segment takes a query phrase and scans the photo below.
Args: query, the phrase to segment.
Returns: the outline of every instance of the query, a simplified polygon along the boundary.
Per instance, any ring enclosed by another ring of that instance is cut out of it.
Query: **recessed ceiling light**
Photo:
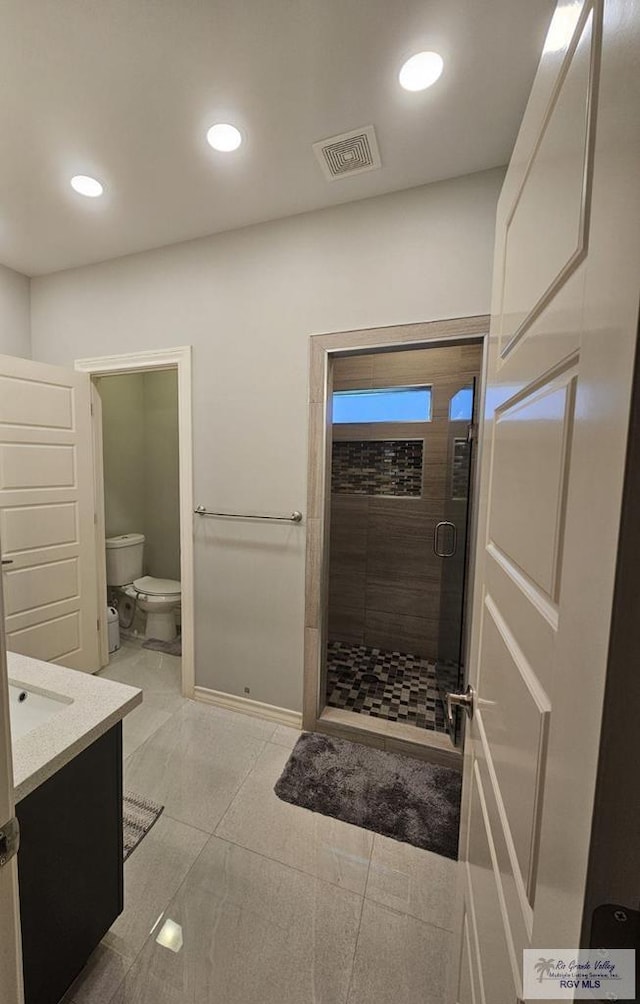
[[[433,85],[442,74],[444,63],[442,58],[437,52],[425,51],[414,55],[403,64],[398,76],[399,82],[404,89],[412,92],[424,90]]]
[[[219,123],[210,127],[207,133],[207,140],[211,147],[220,152],[231,152],[237,149],[242,143],[242,135],[236,127],[227,123]]]
[[[70,185],[77,193],[90,198],[97,198],[103,194],[104,188],[102,184],[96,179],[89,176],[82,175],[78,175],[71,178]]]

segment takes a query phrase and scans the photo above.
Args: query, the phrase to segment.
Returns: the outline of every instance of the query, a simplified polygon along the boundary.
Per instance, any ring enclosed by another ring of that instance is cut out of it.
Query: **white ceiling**
[[[490,168],[508,162],[554,5],[552,0],[74,0],[3,0],[0,45],[0,128],[3,139],[0,163],[0,261],[19,271],[34,275]],[[376,127],[382,160],[381,170],[327,183],[312,153],[312,142],[371,123]],[[445,58],[445,73],[430,91],[411,94],[400,90],[396,74],[404,59],[420,49],[435,49]],[[234,155],[215,154],[204,141],[209,124],[229,120],[245,131],[246,142]],[[71,191],[68,178],[80,172],[100,178],[107,194],[99,200],[86,200]]]

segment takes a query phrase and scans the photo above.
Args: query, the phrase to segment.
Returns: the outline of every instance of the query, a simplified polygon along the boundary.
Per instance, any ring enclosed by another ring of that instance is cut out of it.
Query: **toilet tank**
[[[143,575],[143,555],[145,536],[136,532],[112,537],[106,539],[106,574],[108,586],[121,586],[132,582]]]

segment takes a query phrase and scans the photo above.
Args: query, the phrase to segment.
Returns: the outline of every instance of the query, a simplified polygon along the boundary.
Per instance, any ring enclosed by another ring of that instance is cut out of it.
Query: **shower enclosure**
[[[331,460],[331,497],[329,531],[329,597],[326,657],[326,706],[405,726],[415,737],[417,730],[448,734],[455,740],[457,718],[447,719],[446,692],[459,690],[462,682],[468,528],[474,465],[474,409],[482,348],[476,341],[440,346],[339,357],[334,361]]]

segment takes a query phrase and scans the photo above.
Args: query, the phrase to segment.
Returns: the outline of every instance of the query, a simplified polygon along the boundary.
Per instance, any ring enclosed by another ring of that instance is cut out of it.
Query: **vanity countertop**
[[[7,657],[9,683],[15,686],[63,699],[66,703],[62,709],[46,721],[13,742],[14,797],[17,802],[29,794],[124,717],[142,701],[142,691],[136,688],[28,657],[8,652]]]

